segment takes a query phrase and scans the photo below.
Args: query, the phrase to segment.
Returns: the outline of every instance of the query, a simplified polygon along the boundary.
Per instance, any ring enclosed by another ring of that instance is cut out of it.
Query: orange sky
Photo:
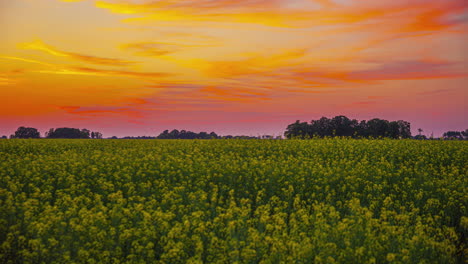
[[[105,136],[156,135],[165,129],[207,130],[225,134],[281,134],[288,124],[298,119],[305,121],[342,114],[355,119],[380,118],[411,121],[414,132],[419,126],[428,134],[438,135],[447,130],[460,130],[468,128],[467,105],[468,87],[468,5],[465,0],[223,0],[15,0],[0,2],[0,87],[1,93],[0,116],[0,135],[10,135],[19,126],[33,126],[43,132],[52,127],[75,127],[101,131]]]

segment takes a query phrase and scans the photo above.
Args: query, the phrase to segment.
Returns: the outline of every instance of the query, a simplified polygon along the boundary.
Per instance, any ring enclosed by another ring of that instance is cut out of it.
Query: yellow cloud
[[[0,56],[0,59],[13,60],[25,62],[31,63],[38,64],[45,66],[54,66],[51,64],[47,63],[31,59],[23,58],[19,57],[7,56]]]
[[[134,63],[135,62],[118,59],[112,58],[108,58],[86,55],[77,53],[69,52],[62,51],[55,48],[46,44],[40,40],[36,40],[29,43],[20,44],[19,47],[25,49],[42,51],[58,57],[64,57],[84,62],[95,64],[111,66],[126,66]]]
[[[67,68],[48,70],[39,70],[33,71],[39,73],[53,74],[68,75],[82,75],[101,76],[124,77],[131,77],[140,79],[144,79],[155,80],[166,77],[172,76],[172,74],[159,72],[139,72],[129,71],[109,70],[97,69],[93,68],[81,67],[67,67]]]

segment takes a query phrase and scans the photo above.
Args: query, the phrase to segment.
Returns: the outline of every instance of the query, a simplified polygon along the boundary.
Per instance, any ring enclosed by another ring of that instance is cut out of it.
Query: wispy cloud
[[[423,1],[418,0],[409,2],[400,0],[394,1],[351,1],[346,4],[339,4],[333,1],[294,1],[282,0],[266,1],[238,0],[234,1],[228,0],[220,0],[216,1],[208,0],[189,1],[185,0],[164,0],[160,1],[152,1],[141,3],[130,1],[96,1],[96,6],[118,14],[134,15],[124,21],[131,22],[144,22],[159,21],[174,22],[178,21],[232,23],[247,23],[281,27],[305,27],[321,25],[333,25],[347,23],[357,23],[384,19],[393,22],[395,26],[394,30],[403,32],[438,31],[452,24],[444,19],[447,15],[460,12],[467,8],[463,0],[453,0],[447,1],[443,0]]]
[[[0,59],[9,60],[19,61],[24,62],[38,64],[45,66],[53,66],[52,64],[36,60],[25,58],[9,56],[0,56]]]
[[[138,72],[132,71],[110,70],[106,70],[93,68],[81,67],[71,67],[67,68],[52,70],[40,70],[34,71],[40,73],[52,74],[71,75],[89,75],[100,76],[123,77],[129,77],[147,79],[153,79],[153,80],[171,76],[171,74],[159,72]]]
[[[358,80],[406,80],[429,79],[452,78],[468,77],[468,70],[459,67],[454,63],[446,63],[440,62],[436,63],[432,62],[416,61],[398,61],[396,62],[384,63],[376,68],[372,69],[352,72],[348,74],[345,79]]]
[[[40,40],[36,40],[29,43],[24,43],[18,46],[24,49],[37,50],[45,52],[54,56],[60,57],[64,57],[75,60],[88,63],[101,65],[112,66],[127,66],[132,64],[136,62],[112,58],[108,58],[86,55],[77,53],[62,51],[52,46],[46,44]]]
[[[138,111],[129,108],[115,107],[90,107],[68,106],[60,106],[58,108],[70,114],[84,116],[91,116],[114,115],[122,115],[133,118],[139,118],[143,117],[142,113]]]
[[[466,87],[468,59],[464,43],[468,41],[468,6],[464,0],[182,0],[58,0],[54,1],[23,1],[19,4],[7,4],[11,11],[1,17],[0,32],[6,32],[0,56],[0,84],[8,100],[8,107],[0,108],[5,113],[22,103],[29,105],[21,110],[22,115],[37,115],[37,109],[48,109],[51,117],[56,111],[67,118],[145,123],[145,119],[159,118],[169,125],[193,118],[199,123],[223,122],[225,112],[240,122],[271,120],[280,115],[284,117],[333,114],[343,110],[359,115],[376,109],[390,115],[396,113],[391,103],[399,103],[402,115],[432,106],[435,97],[444,97],[446,101],[439,101],[452,113],[461,113],[465,106],[466,90],[458,87]],[[249,113],[263,112],[259,117],[250,118]],[[28,43],[23,42],[36,36],[44,37]],[[462,114],[456,114],[457,120],[466,120]],[[408,98],[407,90],[418,99]],[[35,94],[26,99],[25,94]]]

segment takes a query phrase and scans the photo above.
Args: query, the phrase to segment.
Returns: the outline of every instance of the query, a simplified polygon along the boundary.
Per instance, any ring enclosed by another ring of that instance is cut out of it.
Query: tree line
[[[464,130],[466,131],[449,131],[444,133],[443,136],[445,138],[450,139],[467,140],[468,140],[468,129]]]
[[[345,116],[336,116],[332,118],[323,117],[317,120],[312,120],[310,123],[298,121],[289,125],[283,135],[288,139],[299,139],[331,137],[372,138],[386,138],[403,139],[407,138],[420,139],[427,139],[426,135],[422,135],[422,129],[418,129],[419,134],[415,136],[411,136],[411,126],[409,122],[401,120],[395,121],[391,121],[375,118],[367,121],[365,120],[359,121],[355,119],[350,119]],[[120,138],[113,136],[108,139],[281,139],[281,137],[274,137],[269,135],[265,135],[256,137],[252,136],[235,136],[229,135],[221,136],[213,132],[209,133],[203,132],[198,133],[190,131],[173,129],[172,131],[165,130],[157,136],[128,136]],[[51,128],[45,134],[45,138],[84,139],[103,139],[103,134],[99,132],[86,129],[70,128],[65,127],[63,128]],[[35,128],[21,126],[9,138],[41,138],[40,132]],[[448,131],[443,134],[443,139],[468,140],[468,128],[464,131]],[[8,137],[2,136],[3,140]]]
[[[410,138],[423,140],[428,138],[422,134],[422,129],[418,129],[419,134],[414,136],[411,133],[411,126],[410,122],[402,120],[394,121],[390,121],[383,119],[375,118],[367,121],[365,120],[359,121],[355,119],[350,119],[345,116],[341,115],[331,118],[323,117],[317,120],[312,120],[310,123],[297,121],[287,126],[287,128],[284,134],[287,139],[296,138],[301,139],[319,137],[341,137],[364,138],[388,138],[401,139]],[[464,131],[448,131],[443,134],[443,139],[447,139],[468,140],[468,128]]]
[[[285,134],[285,138],[301,138],[324,137],[342,137],[365,138],[371,137],[376,138],[382,137],[399,139],[397,138],[411,138],[411,126],[409,122],[401,120],[396,121],[392,121],[376,118],[367,121],[365,120],[359,121],[355,119],[350,119],[345,116],[341,115],[331,118],[323,117],[317,120],[312,120],[310,123],[297,121],[287,126]]]
[[[214,132],[209,133],[205,132],[202,132],[198,133],[190,131],[182,130],[180,131],[176,129],[173,130],[169,132],[169,130],[165,130],[156,137],[158,139],[216,139],[220,137]]]
[[[182,130],[180,131],[176,129],[173,130],[169,132],[169,130],[165,130],[156,137],[156,139],[258,139],[258,137],[246,136],[234,136],[230,135],[222,136],[219,135],[214,132],[209,133],[205,132],[202,132],[198,133],[190,131]]]
[[[102,133],[88,130],[89,129],[82,129],[63,127],[65,128],[58,128],[54,129],[54,128],[49,129],[45,134],[45,138],[54,138],[75,139],[102,139],[103,137]],[[28,127],[24,127],[22,126],[17,129],[14,134],[11,135],[10,138],[41,138],[40,133],[36,128]]]

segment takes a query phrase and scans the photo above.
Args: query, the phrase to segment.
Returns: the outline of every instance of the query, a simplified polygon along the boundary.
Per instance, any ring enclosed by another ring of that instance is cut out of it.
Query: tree
[[[418,132],[421,137],[423,130],[424,129],[419,128],[418,127]]]
[[[179,131],[175,129],[170,132],[168,131],[170,130],[165,130],[161,133],[158,135],[157,139],[215,139],[219,137],[216,133],[212,132],[209,134],[206,132],[195,133],[195,132],[183,130]]]
[[[468,129],[466,129],[466,130],[461,132],[464,139],[464,140],[468,140]]]
[[[462,132],[458,131],[448,131],[443,134],[444,139],[458,139],[463,140],[465,138],[464,133],[466,136],[466,131]]]
[[[330,120],[330,126],[332,130],[332,135],[337,136],[345,136],[350,137],[348,136],[353,136],[357,126],[358,126],[358,121],[353,119],[354,120],[351,120],[345,116],[336,116]]]
[[[165,130],[156,138],[161,139],[169,139],[169,130]]]
[[[198,138],[201,139],[209,139],[210,137],[207,132],[201,132],[198,134]]]
[[[419,134],[415,136],[414,135],[414,139],[419,140],[425,140],[428,138],[424,135]]]
[[[398,139],[399,138],[411,138],[411,134],[410,123],[402,120],[398,120],[400,121],[393,121],[389,123],[389,129],[388,136],[392,138]]]
[[[368,121],[367,122],[367,126],[368,136],[374,137],[376,138],[381,137],[385,137],[389,136],[389,121],[381,119],[375,118]]]
[[[26,127],[19,127],[16,131],[14,135],[14,138],[40,138],[40,134],[36,128]]]
[[[325,118],[327,117],[323,117],[318,120],[312,120],[310,126],[310,136],[318,136],[322,137],[327,136],[332,136],[333,132],[332,124],[331,123],[331,119]]]
[[[401,138],[411,138],[411,125],[409,122],[401,120],[400,120],[398,121],[397,121],[399,129],[399,134]]]
[[[298,119],[295,123],[288,125],[288,126],[285,133],[284,132],[285,137],[289,139],[292,138],[305,138],[307,134],[308,135],[311,133],[308,133],[310,129],[309,130],[309,126],[306,121],[301,123]]]
[[[101,139],[103,138],[102,133],[98,132],[91,132],[91,138],[94,139]]]
[[[7,139],[7,136],[3,135],[1,138],[3,139]]]
[[[47,139],[48,138],[58,138],[79,139],[88,139],[90,138],[90,134],[89,130],[85,129],[79,130],[81,129],[73,128],[59,128],[55,129],[51,128],[46,134]]]
[[[169,134],[169,135],[171,139],[177,139],[179,136],[180,132],[176,129],[172,130]]]
[[[368,125],[367,127],[367,122],[366,120],[362,120],[357,126],[356,131],[356,136],[363,137],[367,137],[369,136]]]
[[[359,122],[358,120],[348,118],[341,115],[330,119],[323,117],[318,120],[312,120],[309,124],[298,120],[294,123],[289,125],[288,126],[284,134],[286,138],[309,138],[317,136],[320,137],[332,137],[336,136],[353,137],[388,137],[397,139],[398,138],[411,138],[411,134],[410,123],[402,120],[390,122],[386,120],[375,118],[368,121],[363,120]]]
[[[209,135],[209,138],[212,139],[217,139],[218,137],[218,136],[215,132],[211,132]]]
[[[90,130],[87,129],[83,129],[80,131],[82,135],[83,136],[79,138],[90,138]]]

